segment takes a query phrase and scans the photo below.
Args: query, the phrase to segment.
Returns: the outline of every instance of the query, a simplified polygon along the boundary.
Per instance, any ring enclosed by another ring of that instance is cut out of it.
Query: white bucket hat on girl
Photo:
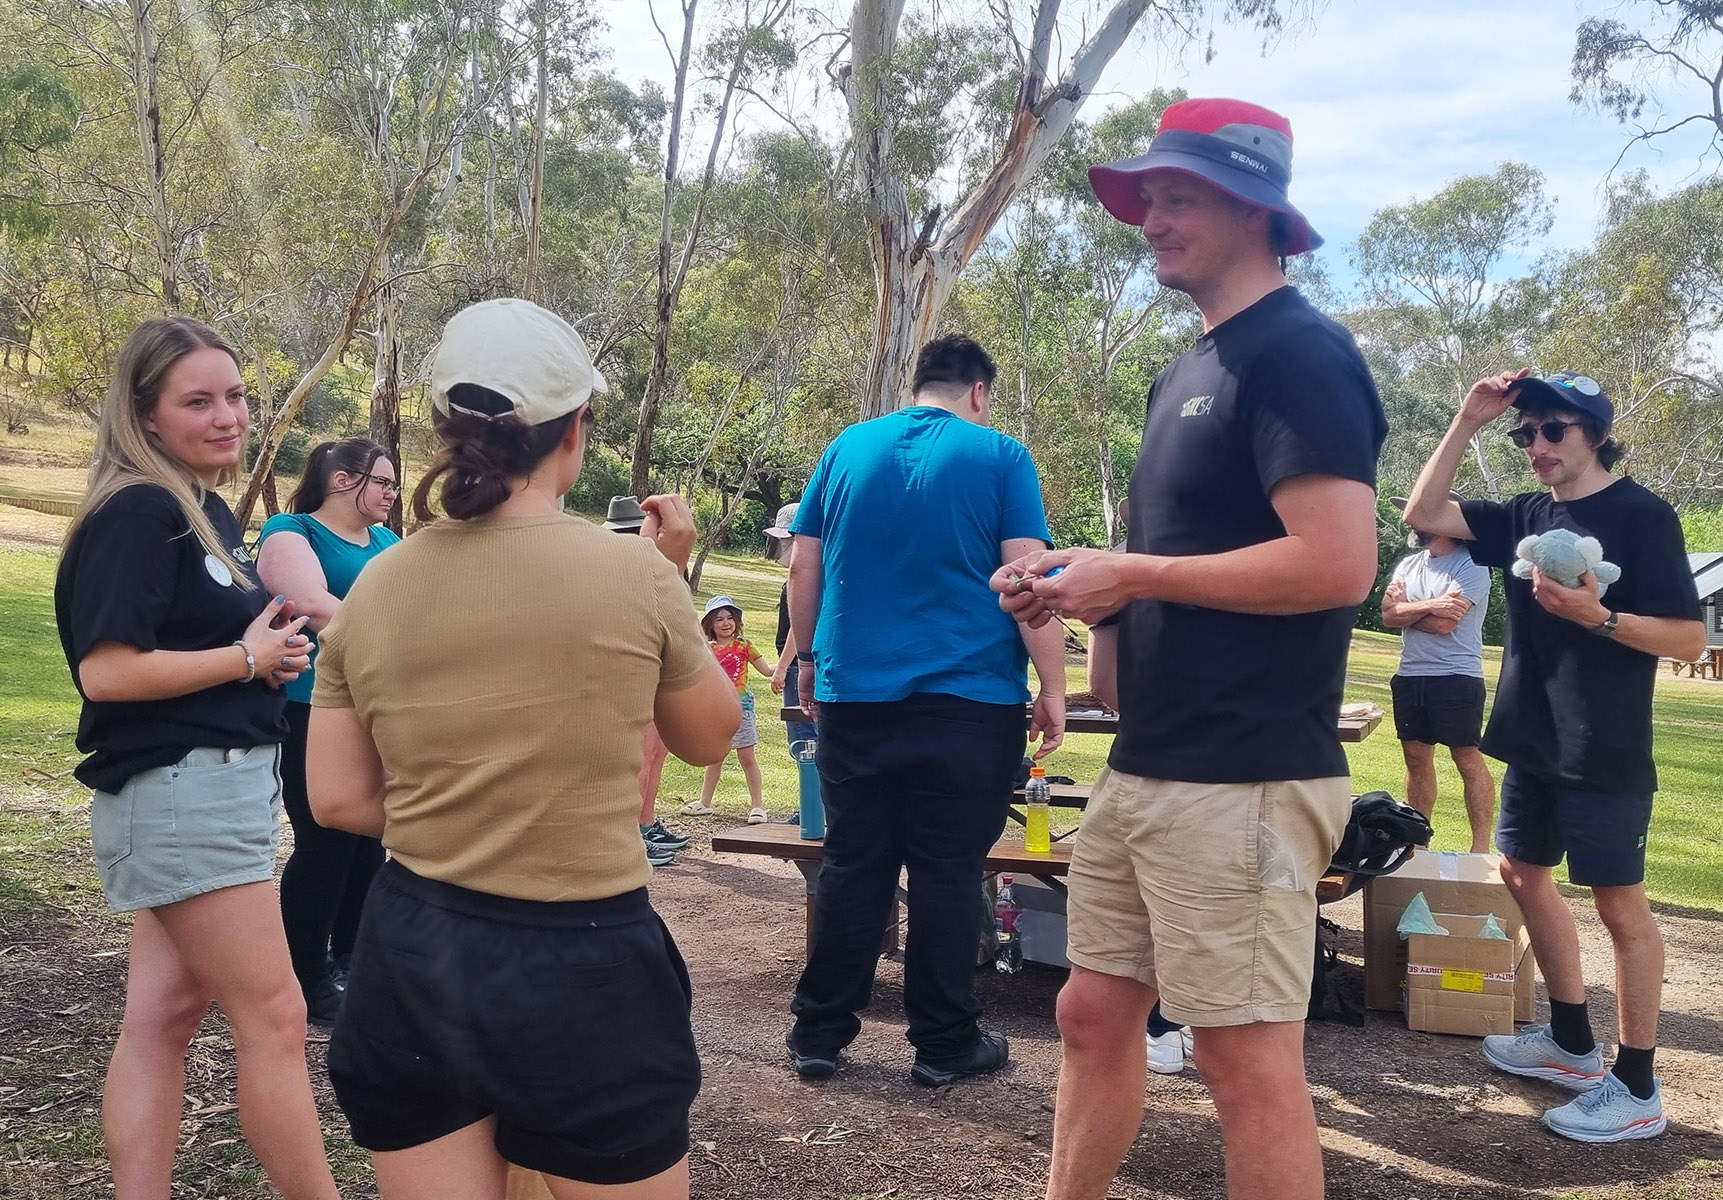
[[[706,603],[702,616],[702,620],[723,609],[731,609],[739,619],[742,614],[742,608],[728,595],[720,594],[714,596]]]

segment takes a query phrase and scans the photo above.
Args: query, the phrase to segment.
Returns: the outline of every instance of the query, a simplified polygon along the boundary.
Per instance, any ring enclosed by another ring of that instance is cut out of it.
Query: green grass
[[[52,599],[55,557],[47,552],[0,549],[0,682],[0,782],[43,784],[51,775],[69,779],[69,768],[78,760],[73,743],[79,710],[57,634]]]
[[[0,551],[0,765],[0,782],[10,793],[22,788],[71,801],[58,815],[38,803],[26,815],[0,806],[0,847],[42,838],[85,835],[75,818],[77,789],[68,772],[77,759],[73,744],[78,704],[58,645],[51,604],[54,557],[45,551]],[[1723,830],[1712,794],[1718,764],[1723,762],[1723,685],[1659,675],[1655,715],[1656,756],[1662,780],[1648,850],[1648,890],[1662,903],[1723,912]],[[709,559],[697,600],[725,591],[744,608],[746,633],[770,656],[783,569],[749,554],[717,553]],[[777,816],[795,804],[796,780],[769,680],[754,676],[766,805]],[[1389,705],[1388,681],[1398,661],[1398,638],[1361,631],[1354,638],[1348,669],[1347,699]],[[1404,794],[1404,769],[1390,719],[1369,740],[1347,748],[1356,789]],[[1438,755],[1437,849],[1464,849],[1469,841],[1458,776],[1444,755]],[[1088,782],[1104,764],[1110,739],[1100,735],[1073,735],[1049,761],[1051,771]],[[665,768],[660,796],[660,814],[673,819],[681,804],[698,796],[702,772],[672,758]],[[729,759],[718,792],[720,811],[733,816],[745,815],[747,804],[740,768]],[[0,909],[30,902],[15,879],[0,871]],[[1500,651],[1486,650],[1486,680],[1493,690]],[[1083,688],[1082,667],[1069,668],[1071,690]]]

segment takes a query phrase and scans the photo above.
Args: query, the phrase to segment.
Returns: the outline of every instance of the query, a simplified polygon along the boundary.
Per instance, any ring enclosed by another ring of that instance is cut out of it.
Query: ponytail
[[[298,486],[287,502],[287,511],[293,513],[311,513],[321,508],[328,498],[334,474],[338,472],[360,477],[360,482],[342,490],[353,490],[363,486],[363,477],[368,475],[377,459],[389,457],[384,447],[363,437],[321,442],[309,454]]]
[[[510,416],[487,417],[474,414],[486,411],[508,412],[512,406],[506,398],[477,385],[463,384],[451,389],[450,395],[465,411],[433,412],[433,426],[444,444],[413,494],[413,518],[422,523],[435,519],[430,502],[433,487],[441,480],[440,507],[451,519],[468,520],[485,515],[509,498],[511,481],[527,475],[552,452],[578,414],[590,411],[588,405],[538,425],[528,425]]]

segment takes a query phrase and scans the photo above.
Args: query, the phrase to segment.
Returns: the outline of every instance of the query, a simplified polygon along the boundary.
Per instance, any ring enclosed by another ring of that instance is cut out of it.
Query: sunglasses
[[[1527,423],[1516,426],[1507,433],[1514,446],[1524,449],[1530,448],[1537,436],[1541,434],[1546,443],[1553,445],[1563,442],[1567,429],[1578,426],[1580,422],[1568,422],[1551,420],[1538,424]]]

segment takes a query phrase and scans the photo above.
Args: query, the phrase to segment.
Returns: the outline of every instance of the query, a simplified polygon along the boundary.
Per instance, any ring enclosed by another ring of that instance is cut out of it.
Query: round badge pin
[[[225,587],[231,587],[234,581],[232,572],[225,562],[212,554],[206,554],[204,564],[207,574],[219,585]]]

